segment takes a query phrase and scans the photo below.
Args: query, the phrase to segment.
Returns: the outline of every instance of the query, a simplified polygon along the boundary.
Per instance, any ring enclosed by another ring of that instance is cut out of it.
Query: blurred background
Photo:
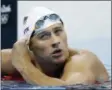
[[[17,1],[15,0],[1,0],[1,49],[10,48],[12,48],[13,43],[16,42],[17,38]]]
[[[51,9],[59,14],[64,22],[66,31],[68,36],[68,43],[70,47],[80,49],[87,49],[95,53],[105,65],[108,70],[109,70],[112,68],[110,67],[111,63],[111,1],[19,1],[14,3],[17,3],[15,4],[16,6],[11,5],[12,7],[12,9],[18,9],[15,11],[14,10],[11,12],[14,12],[13,15],[12,20],[16,20],[14,21],[8,22],[10,27],[9,27],[5,25],[5,30],[3,27],[2,30],[2,48],[6,48],[11,47],[11,46],[13,43],[14,42],[22,37],[23,37],[23,28],[22,30],[23,19],[24,15],[26,15],[30,9],[36,6],[43,6]],[[11,15],[8,17],[11,18]],[[8,1],[7,0],[3,0],[6,1]],[[17,12],[17,16],[16,14]],[[9,1],[11,0],[8,0]]]

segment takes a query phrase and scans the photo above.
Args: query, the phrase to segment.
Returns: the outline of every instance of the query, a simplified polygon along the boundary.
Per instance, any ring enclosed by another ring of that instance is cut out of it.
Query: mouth
[[[62,56],[62,50],[61,49],[57,49],[53,51],[52,55],[54,58],[58,58]]]

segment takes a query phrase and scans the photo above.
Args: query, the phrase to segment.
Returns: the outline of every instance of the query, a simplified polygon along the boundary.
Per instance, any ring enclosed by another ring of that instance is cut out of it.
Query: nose
[[[53,42],[52,45],[53,48],[58,48],[60,43],[59,37],[54,35],[52,35]]]
[[[61,42],[56,42],[58,43],[53,43],[52,46],[54,48],[58,48],[58,47],[60,43]]]

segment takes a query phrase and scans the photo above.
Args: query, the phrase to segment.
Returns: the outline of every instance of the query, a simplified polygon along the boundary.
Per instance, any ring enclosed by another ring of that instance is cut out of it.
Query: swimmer
[[[103,64],[95,54],[87,50],[79,50],[73,49],[68,46],[67,40],[67,36],[65,31],[64,24],[62,20],[59,15],[51,10],[44,7],[35,7],[35,8],[31,10],[29,14],[27,14],[24,18],[24,33],[25,33],[24,37],[19,40],[15,42],[12,49],[5,49],[1,50],[1,60],[2,58],[1,65],[2,74],[10,74],[16,75],[19,73],[26,82],[30,84],[45,86],[59,86],[63,85],[84,84],[93,84],[96,82],[100,82],[102,83],[109,80],[109,76]]]

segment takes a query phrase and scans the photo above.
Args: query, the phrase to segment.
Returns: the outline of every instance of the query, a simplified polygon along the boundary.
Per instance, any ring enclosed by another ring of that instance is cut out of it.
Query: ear
[[[32,52],[33,49],[33,47],[32,44],[33,46],[31,39],[29,42],[29,48]]]

